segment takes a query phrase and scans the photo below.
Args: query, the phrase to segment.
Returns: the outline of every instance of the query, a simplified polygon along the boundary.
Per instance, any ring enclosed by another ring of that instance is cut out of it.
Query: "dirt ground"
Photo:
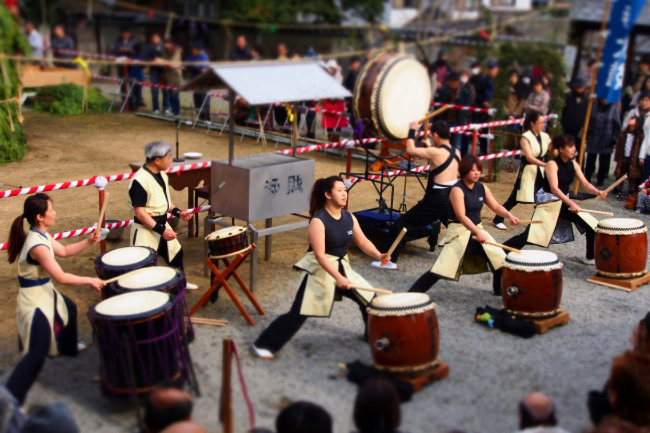
[[[128,162],[143,160],[142,147],[151,140],[175,141],[175,129],[172,123],[138,117],[128,114],[88,115],[71,117],[58,117],[32,113],[25,116],[30,151],[23,161],[0,166],[0,183],[29,186],[87,178],[97,174],[106,175],[129,172]],[[133,426],[133,419],[128,411],[99,397],[99,387],[91,381],[98,368],[96,350],[92,348],[78,360],[68,361],[62,358],[48,361],[39,382],[30,395],[28,403],[46,402],[58,399],[77,401],[73,409],[83,431],[122,431]],[[239,350],[245,353],[248,344],[262,328],[249,328],[227,298],[223,295],[219,301],[199,314],[231,320],[230,327],[221,329],[199,327],[197,340],[193,345],[199,378],[204,384],[204,396],[197,404],[200,414],[211,414],[197,420],[216,432],[216,403],[218,399],[219,371],[206,368],[207,357],[212,365],[220,359],[220,337],[243,336]],[[286,310],[294,292],[292,266],[307,248],[306,229],[274,235],[272,260],[260,260],[257,297],[272,315],[263,320],[264,327],[275,314]],[[270,427],[275,414],[289,395],[301,395],[300,383],[292,384],[286,373],[273,366],[269,368],[258,363],[249,379],[259,405],[258,410],[265,425]],[[15,299],[18,288],[15,266],[3,260],[0,264],[0,285],[3,289],[5,302],[0,304],[0,367],[5,378],[19,358],[15,317]],[[93,225],[98,215],[97,192],[93,186],[51,192],[58,215],[52,233]],[[227,138],[213,131],[209,133],[202,129],[191,130],[183,125],[180,138],[182,151],[202,152],[205,158],[220,159],[227,157]],[[184,248],[187,278],[204,289],[209,285],[203,273],[203,241],[183,235],[181,239]],[[99,300],[98,294],[88,287],[57,287],[78,303],[80,339],[87,342],[92,340],[91,327],[84,313]],[[128,219],[132,218],[127,201],[127,181],[110,183],[107,188],[109,195],[107,218]],[[94,275],[93,261],[98,254],[98,248],[90,248],[76,257],[59,260],[64,270],[84,275]],[[370,182],[355,185],[350,194],[350,207],[352,211],[376,207],[378,197]],[[316,177],[337,174],[345,169],[345,159],[319,153],[310,153],[305,156],[316,159]],[[0,239],[7,239],[11,222],[22,210],[23,197],[0,199],[4,223]],[[406,281],[400,273],[382,277],[385,288],[401,291],[426,267],[425,261],[412,273],[406,261]],[[306,346],[296,343],[284,360],[295,360],[295,368],[310,372],[311,342]],[[274,151],[273,142],[265,147],[248,138],[236,141],[236,157]],[[505,173],[498,183],[489,184],[497,199],[502,202],[510,191],[514,175]],[[421,197],[422,187],[412,178],[407,185],[406,203],[409,208]],[[428,244],[422,239],[409,244],[404,255],[427,255]],[[172,200],[181,207],[186,207],[187,192],[172,191]],[[337,398],[337,386],[328,396],[325,387],[305,397]],[[514,212],[523,218],[530,215],[530,206],[518,206]],[[188,294],[188,304],[193,305],[204,291],[200,290]],[[350,431],[350,424],[346,421],[338,425],[337,432]],[[127,245],[126,235],[122,241],[109,244],[110,249]],[[399,180],[396,204],[400,203],[403,180]],[[354,160],[354,171],[363,171],[363,162]],[[238,406],[238,419],[246,419],[244,407]],[[355,250],[352,260],[369,261]],[[419,421],[414,428],[405,423],[405,431],[418,432]],[[353,388],[348,386],[346,402],[353,398]],[[329,320],[317,322],[320,329],[327,329]],[[279,224],[296,218],[280,218],[273,222]],[[247,366],[256,362],[245,354]],[[319,332],[313,324],[307,332]],[[492,218],[491,212],[486,210],[483,217]],[[243,273],[247,278],[248,268],[243,267]],[[78,390],[78,396],[66,396]],[[185,222],[177,230],[185,230]],[[83,368],[83,375],[74,370]],[[237,431],[244,431],[241,423]],[[261,228],[264,222],[255,222]]]

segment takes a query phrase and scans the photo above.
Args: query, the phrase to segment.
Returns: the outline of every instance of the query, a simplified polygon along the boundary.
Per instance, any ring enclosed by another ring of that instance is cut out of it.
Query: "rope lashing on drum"
[[[237,348],[236,344],[232,340],[232,351],[235,357],[237,368],[239,380],[242,388],[242,392],[249,414],[250,429],[255,426],[255,412],[253,404],[249,394],[245,378],[243,374],[243,370],[240,357]]]
[[[57,240],[80,236],[94,232],[98,228],[94,224],[93,226],[64,232],[57,233],[52,236],[53,239]],[[103,228],[111,230],[115,229],[124,228],[130,226],[134,223],[134,220],[126,220],[108,224],[106,224]],[[185,209],[193,214],[210,210],[212,206],[203,206],[201,207]],[[6,250],[10,244],[8,243],[0,243],[0,250]],[[172,214],[167,214],[168,219],[172,218]]]

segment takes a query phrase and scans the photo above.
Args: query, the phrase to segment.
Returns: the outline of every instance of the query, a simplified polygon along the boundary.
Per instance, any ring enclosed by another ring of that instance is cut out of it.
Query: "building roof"
[[[600,24],[603,19],[603,12],[605,8],[607,0],[571,0],[571,12],[570,16],[572,21],[579,21],[589,23]],[[637,21],[636,26],[650,28],[650,7],[647,1]]]

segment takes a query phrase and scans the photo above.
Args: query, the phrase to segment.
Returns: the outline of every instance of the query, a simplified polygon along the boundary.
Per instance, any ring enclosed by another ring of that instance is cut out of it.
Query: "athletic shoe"
[[[595,259],[582,258],[578,258],[577,261],[583,264],[588,265],[595,265]]]
[[[77,348],[78,352],[82,352],[86,350],[87,349],[87,345],[85,343],[79,342],[77,344]]]
[[[509,228],[502,222],[495,224],[495,227],[498,229],[502,230],[506,230]]]
[[[188,282],[186,282],[186,289],[191,290],[197,290],[198,288],[199,287],[195,284]]]
[[[390,262],[386,265],[382,265],[381,261],[372,261],[371,266],[376,268],[390,270],[396,270],[397,268],[397,264],[393,262]]]
[[[152,111],[154,112],[151,113],[156,114],[160,114],[160,110],[156,110],[158,109]]]
[[[164,114],[169,116],[173,115],[172,111],[168,109],[165,109],[164,112]]]
[[[256,356],[262,359],[269,360],[275,359],[275,356],[270,350],[262,348],[259,348],[253,344],[251,346],[251,352]]]

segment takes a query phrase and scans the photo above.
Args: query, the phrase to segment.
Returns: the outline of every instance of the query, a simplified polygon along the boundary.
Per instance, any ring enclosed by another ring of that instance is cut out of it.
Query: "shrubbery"
[[[39,88],[34,99],[34,109],[37,111],[50,113],[60,115],[74,115],[83,113],[84,92],[84,88],[76,84],[69,83],[53,86],[48,86]],[[88,88],[87,95],[87,112],[108,112],[110,105],[109,101],[97,88]]]

